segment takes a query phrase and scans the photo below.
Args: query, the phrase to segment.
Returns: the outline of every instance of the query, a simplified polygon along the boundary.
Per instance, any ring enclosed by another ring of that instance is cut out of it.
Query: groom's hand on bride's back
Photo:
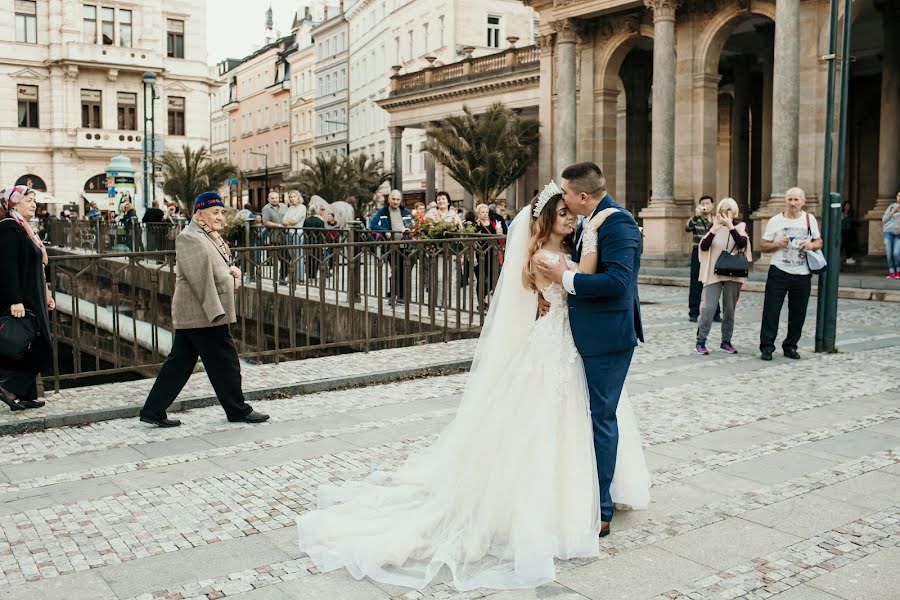
[[[542,293],[538,292],[538,308],[539,316],[543,316],[547,314],[550,308],[550,304],[544,297]]]

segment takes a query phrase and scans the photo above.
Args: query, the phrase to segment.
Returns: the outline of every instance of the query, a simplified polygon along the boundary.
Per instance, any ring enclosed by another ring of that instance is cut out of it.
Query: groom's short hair
[[[599,166],[591,162],[577,163],[565,168],[562,172],[561,177],[567,180],[572,191],[579,193],[583,192],[595,197],[602,197],[607,191],[607,182]]]

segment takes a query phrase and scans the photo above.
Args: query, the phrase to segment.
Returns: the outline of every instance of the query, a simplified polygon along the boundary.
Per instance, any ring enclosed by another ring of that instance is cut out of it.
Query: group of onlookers
[[[712,199],[705,195],[698,203],[696,213],[687,223],[686,229],[693,233],[691,288],[689,296],[689,320],[698,323],[695,352],[702,355],[708,355],[707,340],[713,322],[721,311],[721,327],[720,350],[730,354],[738,353],[731,339],[734,332],[735,311],[743,284],[747,282],[752,255],[751,243],[745,224],[736,219],[740,208],[732,198],[723,198],[712,210]],[[808,254],[821,248],[823,244],[816,217],[803,210],[806,199],[804,191],[796,187],[785,192],[785,210],[771,217],[761,237],[761,252],[771,254],[765,289],[759,341],[761,360],[772,361],[782,308],[786,297],[788,302],[788,328],[781,350],[788,359],[799,359],[798,345],[805,320],[811,290],[812,272],[808,263]]]

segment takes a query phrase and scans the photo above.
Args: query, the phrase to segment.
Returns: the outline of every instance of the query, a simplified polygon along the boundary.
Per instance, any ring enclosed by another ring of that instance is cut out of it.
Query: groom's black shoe
[[[610,524],[608,523],[607,522],[605,528],[601,522],[601,527],[599,533],[599,538],[607,537],[610,533]]]

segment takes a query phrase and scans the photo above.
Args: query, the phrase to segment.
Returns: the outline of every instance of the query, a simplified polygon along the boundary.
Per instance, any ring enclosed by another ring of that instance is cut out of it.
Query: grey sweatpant
[[[721,297],[721,343],[731,343],[734,326],[734,313],[742,284],[734,281],[722,281],[704,286],[697,333],[697,343],[705,344],[712,325],[717,306]]]

